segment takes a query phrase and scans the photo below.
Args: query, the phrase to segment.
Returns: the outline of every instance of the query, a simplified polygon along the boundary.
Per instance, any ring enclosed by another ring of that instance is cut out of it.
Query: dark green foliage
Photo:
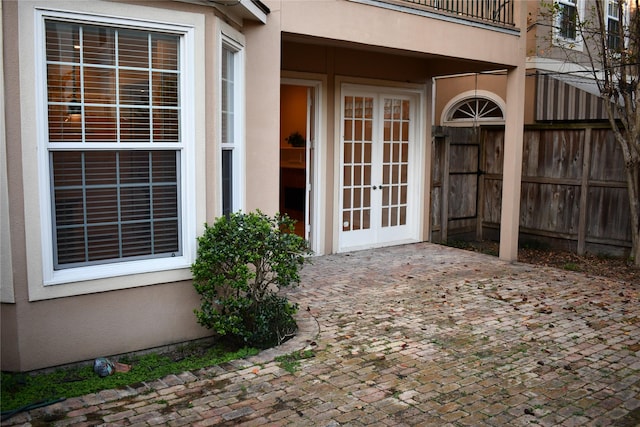
[[[300,281],[299,270],[306,260],[305,255],[310,253],[306,241],[293,233],[294,221],[285,215],[268,216],[259,211],[252,213],[234,213],[227,217],[221,217],[211,226],[205,224],[204,234],[200,237],[196,262],[191,267],[194,278],[194,287],[201,297],[201,308],[195,312],[199,323],[220,335],[243,344],[265,348],[279,344],[294,333],[297,327],[293,317],[298,307],[277,293],[283,288],[297,285]]]
[[[297,325],[293,316],[297,313],[298,306],[287,301],[285,297],[279,295],[271,294],[264,299],[261,303],[254,306],[255,312],[249,312],[248,321],[250,336],[247,342],[252,342],[254,346],[261,348],[266,348],[278,344],[288,337],[291,337],[297,329]]]

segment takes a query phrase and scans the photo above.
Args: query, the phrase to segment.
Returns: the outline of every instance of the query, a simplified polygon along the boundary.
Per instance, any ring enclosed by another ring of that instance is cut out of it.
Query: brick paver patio
[[[507,263],[490,256],[424,243],[315,258],[303,271],[303,285],[290,296],[300,304],[300,333],[291,341],[246,360],[169,377],[150,383],[71,399],[12,418],[6,425],[105,425],[344,426],[514,426],[531,425],[554,426],[637,426],[640,408],[640,285],[549,268]],[[292,374],[273,358],[302,349],[311,350]]]

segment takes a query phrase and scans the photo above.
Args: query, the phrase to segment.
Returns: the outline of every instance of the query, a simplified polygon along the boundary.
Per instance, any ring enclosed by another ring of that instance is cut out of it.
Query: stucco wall
[[[17,38],[26,19],[34,20],[32,16],[19,14],[19,7],[28,7],[28,2],[3,1],[4,76],[6,83],[5,102],[13,107],[7,113],[6,131],[9,216],[11,240],[11,255],[12,283],[3,285],[13,286],[15,303],[1,305],[2,341],[2,369],[25,371],[175,343],[204,337],[212,334],[197,324],[193,309],[199,306],[199,299],[189,280],[170,283],[159,274],[153,282],[144,287],[132,277],[118,277],[109,279],[115,287],[124,282],[130,282],[130,289],[96,292],[83,295],[34,299],[33,287],[44,289],[38,272],[40,251],[33,252],[34,244],[33,235],[39,228],[38,210],[23,203],[34,193],[38,181],[36,165],[24,162],[36,146],[35,137],[25,135],[24,130],[33,128],[32,115],[25,116],[25,112],[33,111],[33,97],[25,94],[23,67],[33,60],[20,45]],[[217,151],[213,125],[210,129],[203,126],[207,113],[203,108],[195,114],[201,115],[199,127],[192,133],[202,148],[200,159],[196,160],[200,174],[204,175],[205,156],[215,158]],[[211,35],[216,33],[216,13],[213,8],[183,5],[180,11],[188,10],[198,24],[198,35],[205,41],[203,29],[208,28]],[[75,2],[48,2],[48,6],[65,10],[74,10]],[[216,38],[211,37],[199,47],[203,51],[215,51]],[[206,179],[198,179],[199,194],[205,194],[205,188],[215,188],[216,182],[207,183]],[[199,221],[204,222],[205,197],[196,208]],[[214,63],[202,61],[202,67],[210,74]],[[122,14],[122,5],[112,4],[114,13]],[[213,90],[203,86],[198,98],[204,100],[205,92]],[[213,213],[219,206],[212,204],[208,209]],[[152,3],[144,1],[144,7],[154,7]],[[53,287],[61,289],[68,285],[61,284]],[[201,73],[198,78],[203,82],[205,77]],[[87,8],[94,4],[82,3]],[[212,141],[209,146],[203,141]]]
[[[200,305],[190,282],[183,282],[88,295],[27,303],[22,300],[16,307],[16,321],[19,333],[20,370],[27,370],[105,356],[175,343],[211,335],[197,324],[192,310]]]
[[[247,45],[246,50],[246,169],[246,207],[247,211],[258,209],[272,216],[279,208],[278,192],[279,186],[280,84],[280,48],[279,13],[270,13],[268,25],[246,23],[245,32]]]

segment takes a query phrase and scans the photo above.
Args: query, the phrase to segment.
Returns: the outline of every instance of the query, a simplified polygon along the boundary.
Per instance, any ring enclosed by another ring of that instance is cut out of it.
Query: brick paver
[[[303,284],[289,295],[301,306],[299,334],[287,343],[248,359],[167,378],[124,390],[108,391],[73,399],[13,417],[6,425],[152,425],[331,426],[492,426],[507,425],[578,426],[637,425],[640,405],[640,285],[560,270],[501,261],[495,257],[424,243],[315,258],[302,272]],[[302,360],[293,375],[282,368],[273,358],[305,348],[313,351],[313,357]]]

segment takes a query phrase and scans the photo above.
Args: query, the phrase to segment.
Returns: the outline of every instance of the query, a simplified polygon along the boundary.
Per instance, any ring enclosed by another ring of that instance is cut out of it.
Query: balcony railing
[[[400,0],[399,3],[410,3],[422,9],[434,12],[487,23],[510,27],[514,27],[514,19],[513,0]]]

